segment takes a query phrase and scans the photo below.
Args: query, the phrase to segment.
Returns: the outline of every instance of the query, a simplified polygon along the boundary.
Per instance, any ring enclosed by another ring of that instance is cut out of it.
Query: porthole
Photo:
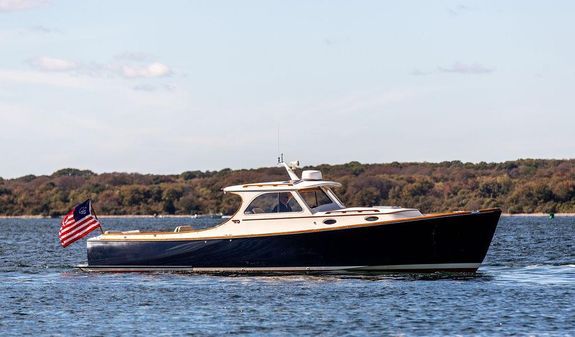
[[[368,221],[375,221],[379,219],[377,216],[368,216],[370,217],[366,217],[365,220]]]
[[[323,221],[324,224],[331,225],[336,223],[337,221],[334,219],[327,219]]]

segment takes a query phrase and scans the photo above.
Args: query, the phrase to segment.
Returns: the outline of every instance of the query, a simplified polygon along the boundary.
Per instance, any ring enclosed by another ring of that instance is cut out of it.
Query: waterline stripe
[[[481,263],[445,263],[443,264],[420,264],[398,265],[360,266],[343,266],[321,267],[316,266],[312,267],[247,267],[243,268],[239,267],[225,267],[201,268],[182,266],[112,266],[106,265],[100,266],[80,265],[77,267],[84,271],[119,272],[134,272],[157,271],[172,271],[217,273],[218,272],[294,272],[317,271],[398,271],[421,270],[468,270],[477,269]]]

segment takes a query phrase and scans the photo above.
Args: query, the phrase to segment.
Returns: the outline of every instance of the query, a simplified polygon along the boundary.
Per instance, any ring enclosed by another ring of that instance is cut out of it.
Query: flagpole
[[[101,232],[101,234],[105,234],[105,233],[102,228],[101,223],[98,218],[95,211],[94,210],[92,206],[92,203],[90,199],[90,209],[95,218],[100,222],[100,224],[99,228]]]

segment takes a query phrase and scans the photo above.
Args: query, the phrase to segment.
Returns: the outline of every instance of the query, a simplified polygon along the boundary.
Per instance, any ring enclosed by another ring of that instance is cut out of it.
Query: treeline
[[[464,163],[457,161],[434,163],[410,163],[364,164],[353,162],[341,165],[321,165],[304,169],[321,169],[325,179],[334,180],[344,184],[336,192],[347,206],[396,205],[418,208],[424,213],[454,210],[471,210],[488,207],[499,207],[509,213],[533,213],[538,212],[575,213],[575,160],[541,160],[525,159],[500,163]],[[118,215],[193,214],[233,213],[239,204],[238,196],[222,193],[221,188],[231,185],[255,182],[286,180],[287,176],[284,169],[275,167],[245,170],[187,171],[177,175],[158,175],[131,173],[110,173],[96,174],[88,170],[62,169],[48,176],[38,176],[30,175],[14,179],[0,179],[0,215],[10,216],[25,215],[59,216],[66,213],[77,203],[89,198],[93,200],[95,208],[99,214]]]

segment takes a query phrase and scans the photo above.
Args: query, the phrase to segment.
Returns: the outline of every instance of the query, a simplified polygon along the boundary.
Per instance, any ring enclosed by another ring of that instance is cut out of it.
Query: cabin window
[[[305,201],[308,206],[315,212],[320,211],[326,211],[338,209],[340,208],[338,204],[333,201],[322,189],[318,188],[313,188],[309,189],[306,189],[298,191],[302,197]]]
[[[247,214],[272,213],[297,212],[301,212],[302,208],[290,192],[276,192],[274,193],[265,193],[255,198],[246,209],[244,213]]]

